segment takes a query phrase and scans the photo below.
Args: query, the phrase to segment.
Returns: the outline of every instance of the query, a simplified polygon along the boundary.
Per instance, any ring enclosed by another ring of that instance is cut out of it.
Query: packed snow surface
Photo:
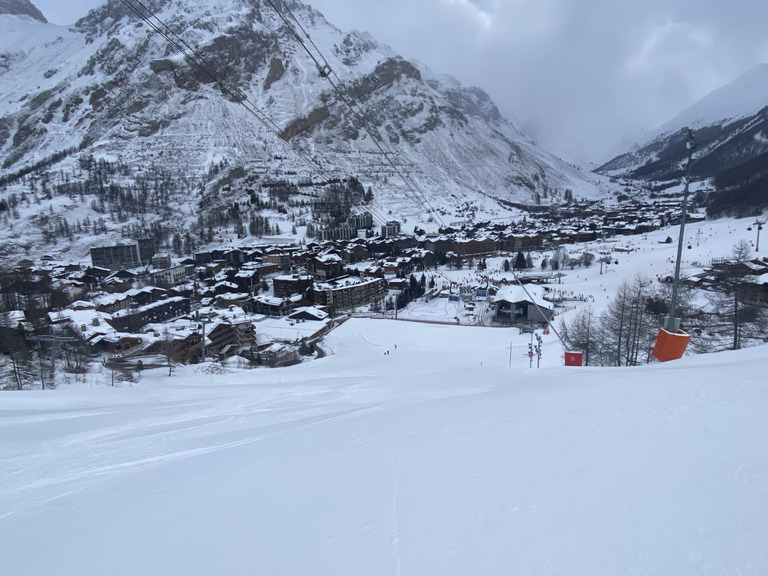
[[[765,575],[768,571],[768,358],[765,347],[684,358],[677,362],[630,368],[566,368],[558,342],[547,335],[541,369],[529,368],[524,338],[512,338],[510,329],[432,325],[390,320],[350,319],[326,338],[327,357],[286,369],[225,372],[210,365],[147,373],[133,386],[110,387],[103,380],[46,391],[7,392],[0,399],[0,555],[4,575],[168,575],[173,574],[414,575],[523,574]]]

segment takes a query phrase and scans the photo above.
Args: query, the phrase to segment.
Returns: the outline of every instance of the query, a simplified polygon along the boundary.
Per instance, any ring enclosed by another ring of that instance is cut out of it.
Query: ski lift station
[[[511,285],[500,288],[494,299],[494,305],[495,309],[494,318],[496,322],[513,324],[517,322],[549,324],[553,311],[553,305],[529,289],[527,293],[521,286]]]

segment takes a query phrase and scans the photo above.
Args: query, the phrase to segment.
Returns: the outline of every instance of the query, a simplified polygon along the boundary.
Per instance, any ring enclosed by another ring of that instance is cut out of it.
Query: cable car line
[[[131,0],[120,0],[127,7],[152,29],[159,34],[184,56],[214,81],[223,94],[227,95],[235,102],[241,104],[248,113],[254,117],[266,128],[293,150],[312,170],[321,173],[328,181],[332,177],[305,151],[295,144],[283,138],[281,134],[282,130],[263,112],[249,100],[246,94],[220,77],[214,66],[169,27],[140,0],[134,0],[145,12],[136,7]]]
[[[341,100],[350,110],[359,124],[412,193],[415,200],[424,210],[430,214],[442,225],[445,225],[439,215],[430,204],[426,196],[400,162],[395,152],[384,142],[374,135],[364,118],[364,113],[355,109],[355,99],[328,63],[321,51],[313,41],[284,0],[280,0],[284,9],[296,23],[317,53],[319,58],[315,56],[305,43],[302,37],[284,14],[277,8],[272,0],[266,0],[281,19],[289,30],[293,34],[315,64],[321,76],[327,79]],[[338,82],[334,82],[331,76],[335,77]]]
[[[282,129],[270,119],[267,115],[251,102],[245,93],[222,78],[212,64],[175,32],[146,5],[140,0],[120,0],[124,5],[170,44],[188,60],[194,64],[214,82],[222,93],[230,97],[233,101],[242,105],[246,111],[293,150],[312,170],[320,173],[327,181],[333,177],[303,149],[284,137]],[[351,95],[290,9],[282,0],[285,9],[297,23],[320,56],[322,62],[314,56],[289,20],[276,7],[272,0],[267,0],[314,62],[322,76],[326,77],[341,100],[352,112],[358,122],[371,139],[395,172],[403,181],[413,194],[413,199],[442,225],[442,219],[430,205],[424,193],[420,191],[414,181],[401,165],[392,158],[398,156],[390,149],[385,151],[381,141],[370,130],[361,113],[355,110]],[[346,97],[339,86],[345,87]],[[332,81],[331,74],[335,77],[337,82]]]

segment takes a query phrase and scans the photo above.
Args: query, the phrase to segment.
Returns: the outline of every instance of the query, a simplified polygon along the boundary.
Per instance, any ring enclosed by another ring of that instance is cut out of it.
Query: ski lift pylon
[[[664,362],[681,358],[685,351],[690,340],[690,335],[680,330],[676,332],[672,332],[660,327],[656,343],[652,351],[652,355],[660,361]]]
[[[662,362],[681,358],[685,351],[690,340],[690,335],[680,330],[680,320],[676,316],[680,271],[684,238],[692,156],[695,145],[692,129],[685,127],[683,133],[688,153],[688,159],[686,168],[685,183],[680,218],[680,225],[672,293],[669,315],[666,320],[664,327],[660,328],[652,355]]]

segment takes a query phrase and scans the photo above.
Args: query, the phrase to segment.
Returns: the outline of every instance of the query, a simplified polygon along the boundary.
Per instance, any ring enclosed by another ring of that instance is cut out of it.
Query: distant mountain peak
[[[0,14],[21,15],[27,15],[34,19],[47,24],[47,20],[38,8],[28,0],[0,0]]]
[[[617,157],[597,169],[599,173],[657,183],[660,190],[681,181],[688,152],[681,129],[686,126],[692,128],[697,145],[691,168],[692,180],[711,180],[716,190],[707,200],[708,213],[715,216],[725,213],[742,216],[751,215],[768,207],[768,89],[768,64],[761,64],[749,70],[731,82],[713,91],[659,129],[654,137],[643,145]]]
[[[748,70],[729,83],[712,91],[660,128],[662,133],[675,131],[685,126],[697,127],[710,125],[724,121],[753,115],[768,105],[768,63],[762,63]]]

